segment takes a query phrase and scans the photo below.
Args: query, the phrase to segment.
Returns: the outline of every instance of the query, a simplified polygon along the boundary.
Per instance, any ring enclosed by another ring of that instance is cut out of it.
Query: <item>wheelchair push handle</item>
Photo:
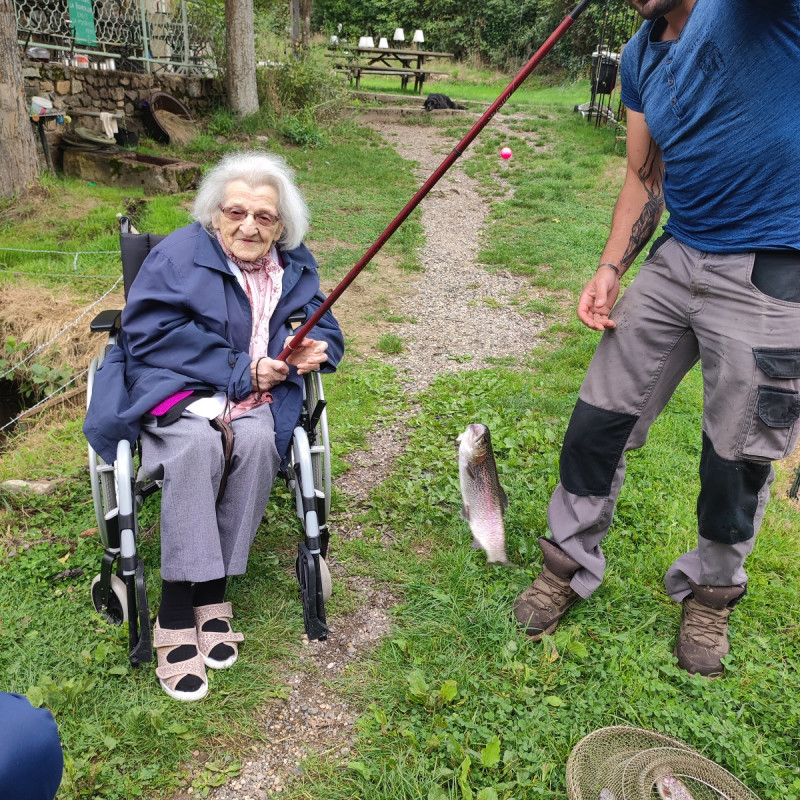
[[[498,111],[590,4],[594,0],[580,0],[577,6],[570,12],[498,97],[422,186],[340,283],[330,293],[326,299],[314,313],[297,331],[292,343],[286,346],[276,358],[284,362],[297,347],[291,347],[294,342],[301,342],[316,324],[410,214]]]

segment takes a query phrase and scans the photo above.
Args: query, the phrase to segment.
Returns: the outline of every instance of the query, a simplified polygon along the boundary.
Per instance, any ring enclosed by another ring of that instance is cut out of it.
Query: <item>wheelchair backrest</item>
[[[123,272],[124,294],[126,299],[130,288],[143,262],[153,247],[167,236],[147,233],[141,233],[131,232],[130,218],[123,216],[120,220],[120,244]]]

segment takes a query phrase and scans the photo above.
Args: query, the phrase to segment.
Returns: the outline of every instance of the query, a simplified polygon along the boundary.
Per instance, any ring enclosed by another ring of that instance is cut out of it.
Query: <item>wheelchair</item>
[[[140,470],[141,442],[130,443],[124,440],[118,443],[115,463],[108,464],[88,445],[90,479],[95,515],[104,552],[99,572],[91,583],[91,597],[94,608],[112,624],[129,624],[129,661],[133,667],[153,660],[151,622],[146,589],[144,564],[137,551],[139,533],[138,516],[146,499],[160,490],[160,482],[149,480]],[[328,633],[324,609],[333,589],[326,561],[329,537],[328,522],[331,496],[331,460],[326,405],[320,372],[305,374],[302,413],[293,434],[287,465],[281,475],[295,499],[296,510],[304,535],[298,546],[295,569],[301,595],[305,632],[310,640],[326,640]],[[120,241],[125,297],[145,257],[164,236],[135,232],[128,217],[120,217]],[[121,310],[107,309],[98,314],[90,324],[90,332],[107,334],[107,343],[90,364],[87,381],[87,407],[91,399],[95,373],[116,342],[121,328]],[[304,321],[302,314],[290,320],[295,327]]]

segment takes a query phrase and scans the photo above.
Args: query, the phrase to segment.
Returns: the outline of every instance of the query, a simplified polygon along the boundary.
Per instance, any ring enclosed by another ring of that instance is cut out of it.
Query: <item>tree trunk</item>
[[[299,0],[299,12],[301,20],[301,41],[303,48],[309,48],[311,41],[311,26],[312,0]]]
[[[290,0],[291,33],[292,43],[292,49],[296,58],[299,54],[300,43],[301,35],[300,30],[301,26],[300,17],[300,0]]]
[[[254,35],[254,9],[253,0],[226,0],[226,86],[229,108],[241,116],[257,112],[259,108],[256,79],[256,69]]]
[[[13,0],[0,0],[0,164],[4,165],[0,171],[0,196],[8,197],[24,189],[37,180],[39,172],[34,130],[29,118],[29,108],[24,96],[22,69],[17,38],[17,26]]]

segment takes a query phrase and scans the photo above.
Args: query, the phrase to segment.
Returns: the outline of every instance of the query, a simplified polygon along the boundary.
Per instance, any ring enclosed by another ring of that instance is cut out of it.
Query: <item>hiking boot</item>
[[[526,629],[526,633],[535,641],[540,641],[543,635],[553,633],[562,617],[570,607],[581,598],[570,586],[570,579],[581,566],[549,539],[539,538],[539,544],[543,554],[543,565],[541,571],[532,584],[517,597],[514,608],[514,613],[517,620]]]
[[[718,586],[698,585],[690,580],[689,585],[693,593],[682,600],[683,610],[679,633],[673,653],[678,659],[678,666],[692,675],[697,674],[712,678],[719,676],[725,671],[721,659],[729,654],[730,650],[728,639],[728,618],[737,601],[743,596],[745,589],[740,586]]]

